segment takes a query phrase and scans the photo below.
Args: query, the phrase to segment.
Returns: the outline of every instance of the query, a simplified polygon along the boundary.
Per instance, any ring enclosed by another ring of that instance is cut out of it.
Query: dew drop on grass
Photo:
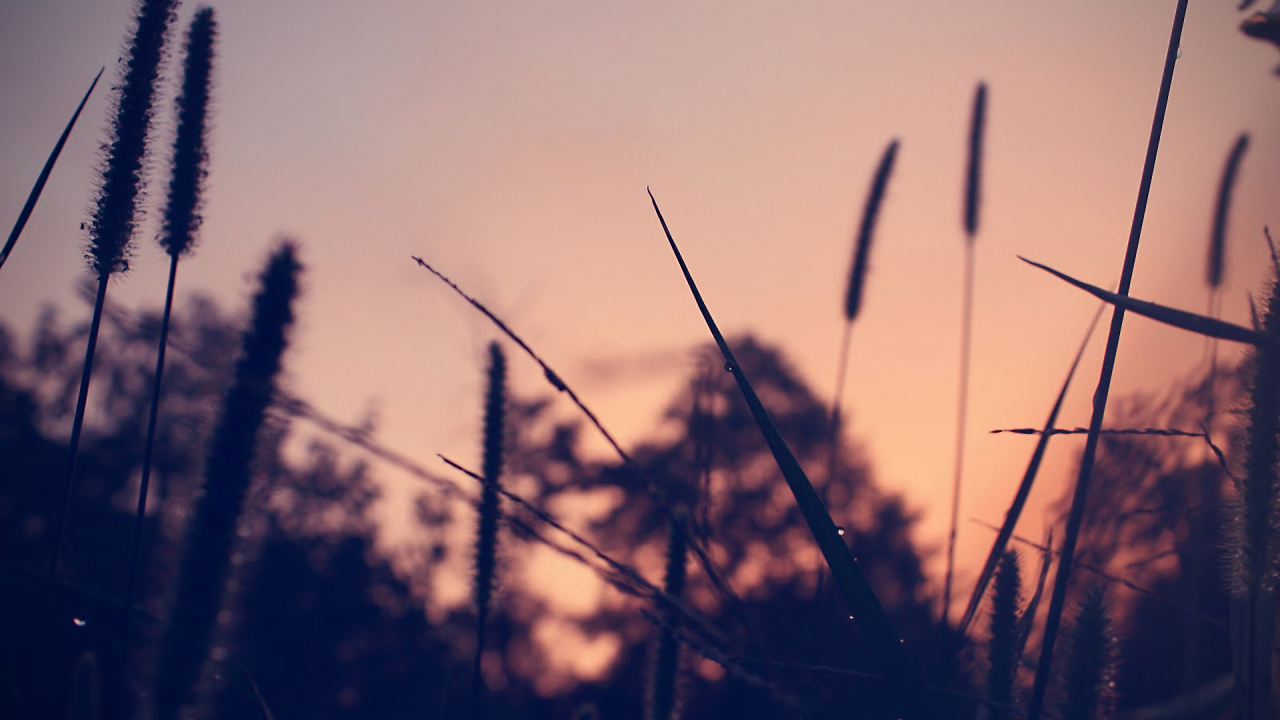
[[[845,529],[841,526],[837,528],[837,532],[839,536],[844,536],[846,533]]]
[[[88,624],[86,620],[82,618],[78,617],[73,617],[72,621],[75,626],[80,627],[84,627]]]
[[[726,361],[724,367],[726,372],[733,372],[734,366],[732,362]]]

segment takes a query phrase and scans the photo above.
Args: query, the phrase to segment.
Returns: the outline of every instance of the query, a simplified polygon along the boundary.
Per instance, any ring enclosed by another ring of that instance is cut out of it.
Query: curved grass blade
[[[965,611],[957,627],[958,634],[963,635],[975,616],[980,603],[1006,549],[1033,485],[1045,453],[1068,389],[1090,339],[1098,323],[1105,305],[1099,307],[1079,348],[1047,419],[1025,473],[981,572]]]
[[[1273,342],[1267,335],[1224,321],[1111,292],[1076,279],[1047,266],[1019,256],[1021,260],[1045,271],[1113,305],[1172,326],[1210,337],[1253,345],[1265,345]]]
[[[83,109],[105,69],[101,67],[55,145],[40,173],[3,247],[0,251],[0,267],[3,266],[31,215],[56,162]]]
[[[667,239],[702,315],[734,378],[782,473],[867,644],[893,686],[904,716],[924,717],[922,685],[917,667],[906,652],[901,639],[851,552],[839,535],[837,528],[807,476],[783,439],[741,368],[713,319],[650,191],[649,196]]]

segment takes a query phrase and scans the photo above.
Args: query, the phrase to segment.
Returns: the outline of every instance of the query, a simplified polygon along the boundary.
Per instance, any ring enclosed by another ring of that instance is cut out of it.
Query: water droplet
[[[848,616],[849,620],[854,620],[854,615],[851,614]]]
[[[726,361],[724,367],[726,372],[734,372],[734,366],[732,362]]]
[[[837,531],[838,535],[843,536],[847,533],[846,532],[845,529],[841,526],[842,527],[837,527]]]
[[[87,625],[87,620],[79,617],[73,617],[72,621],[75,626],[79,627],[83,627]]]

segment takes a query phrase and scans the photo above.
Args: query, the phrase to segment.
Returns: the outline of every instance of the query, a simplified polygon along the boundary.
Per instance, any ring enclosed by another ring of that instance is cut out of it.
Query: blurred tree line
[[[66,434],[87,326],[45,312],[25,342],[0,329],[0,707],[11,717],[68,717],[88,677],[103,718],[134,718],[152,657],[149,648],[169,612],[166,598],[185,512],[198,491],[204,445],[237,348],[238,325],[207,300],[195,298],[174,317],[146,530],[142,601],[129,624],[120,605],[128,573],[129,548],[159,321],[154,313],[115,319],[104,328],[57,588],[47,601],[41,574],[52,543],[50,527],[66,462]],[[636,566],[656,585],[672,508],[689,510],[691,537],[714,563],[715,582],[691,559],[686,600],[719,631],[714,663],[687,646],[682,654],[681,718],[878,717],[887,707],[853,622],[824,573],[807,529],[731,378],[705,347],[699,363],[650,439],[632,450],[635,467],[586,459],[579,449],[583,424],[550,419],[552,398],[511,399],[507,474],[537,507],[559,507],[568,498],[604,495],[608,508],[577,529],[616,560]],[[390,556],[376,543],[379,488],[369,456],[328,436],[311,438],[302,454],[285,452],[289,436],[310,430],[278,410],[261,445],[255,500],[245,518],[223,656],[212,679],[212,716],[327,719],[461,717],[467,713],[475,619],[468,607],[442,607],[432,590],[451,555],[469,552],[450,528],[473,517],[428,489],[418,504],[423,539],[408,562]],[[1219,525],[1207,508],[1223,478],[1212,463],[1188,465],[1145,438],[1112,438],[1105,447],[1113,474],[1097,485],[1084,553],[1102,564],[1120,544],[1137,556],[1172,545],[1171,560],[1138,567],[1151,589],[1125,628],[1120,707],[1164,701],[1189,685],[1214,680],[1229,668],[1225,634],[1209,620],[1192,640],[1161,623],[1185,624],[1189,603],[1197,616],[1226,618],[1216,552]],[[962,716],[977,710],[974,666],[982,657],[938,625],[938,596],[923,572],[923,554],[911,538],[916,517],[901,498],[877,489],[857,448],[842,442],[832,462],[828,410],[774,348],[747,336],[734,341],[735,352],[787,441],[812,478],[933,688],[954,698]],[[505,718],[638,717],[644,704],[646,666],[656,631],[652,610],[627,597],[604,603],[577,624],[587,638],[611,637],[620,649],[602,680],[546,684],[554,641],[535,635],[534,626],[557,610],[518,583],[501,581],[485,665],[493,686],[485,715]],[[1153,424],[1203,411],[1203,394],[1188,393],[1169,406],[1134,408],[1125,419]],[[529,556],[534,538],[515,525],[500,541],[508,567]],[[1185,642],[1198,642],[1195,660],[1176,670],[1153,659],[1180,656]],[[1194,486],[1204,498],[1198,513],[1181,493]],[[507,503],[506,510],[532,528],[538,522]],[[1195,566],[1196,596],[1180,568]]]

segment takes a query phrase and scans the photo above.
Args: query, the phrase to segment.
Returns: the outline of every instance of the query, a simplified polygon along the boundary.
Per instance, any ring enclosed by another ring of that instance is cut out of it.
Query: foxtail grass
[[[1053,653],[1069,584],[1074,557],[1084,515],[1101,426],[1104,417],[1124,319],[1124,306],[1118,305],[1114,308],[1099,379],[1093,398],[1093,409],[1085,446],[1080,463],[1067,522],[1063,546],[1046,619],[1037,669],[1028,708],[1028,720],[1040,720],[1051,672]],[[1169,40],[1137,198],[1117,294],[1123,298],[1129,293],[1163,126],[1188,0],[1179,0],[1176,7]]]
[[[496,549],[500,508],[499,504],[500,482],[503,460],[504,436],[506,360],[497,342],[489,345],[489,361],[483,432],[482,491],[478,512],[473,595],[477,613],[476,646],[473,664],[472,693],[472,718],[480,718],[484,687],[482,669],[486,624],[490,609],[496,573],[497,557]]]
[[[680,660],[680,645],[677,633],[679,619],[675,612],[665,612],[651,660],[645,715],[646,720],[672,720],[677,716],[678,698],[678,679]],[[685,586],[688,543],[687,512],[678,508],[673,514],[670,528],[663,590],[668,598],[682,599]]]
[[[1206,280],[1210,288],[1217,289],[1221,286],[1224,270],[1225,244],[1232,195],[1241,162],[1249,143],[1249,135],[1241,134],[1233,146],[1224,168],[1217,197],[1206,268]]]
[[[904,644],[806,474],[780,434],[714,321],[678,248],[653,195],[649,192],[651,202],[670,246],[702,316],[725,361],[725,369],[733,374],[742,395],[775,459],[854,619],[858,624],[877,664],[882,668],[901,716],[910,720],[929,716],[918,668],[905,649]]]
[[[1276,477],[1277,463],[1280,459],[1280,291],[1280,282],[1273,276],[1268,300],[1262,308],[1262,332],[1278,340],[1277,345],[1258,346],[1249,363],[1252,373],[1249,385],[1243,476],[1229,506],[1228,551],[1228,574],[1231,592],[1231,629],[1234,665],[1243,719],[1254,720],[1270,717],[1272,701],[1272,654],[1275,638],[1277,575],[1280,565],[1280,483]]]
[[[1206,263],[1206,316],[1218,319],[1221,291],[1225,269],[1227,229],[1232,195],[1242,158],[1248,146],[1249,138],[1247,134],[1241,134],[1234,144],[1227,158],[1219,186],[1209,241]],[[1205,410],[1204,427],[1207,435],[1212,431],[1216,412],[1217,366],[1217,341],[1209,337],[1206,341],[1208,356],[1208,368],[1205,383]],[[1189,689],[1199,685],[1198,665],[1200,638],[1200,623],[1190,622],[1184,627],[1184,683]],[[1187,604],[1194,614],[1199,614],[1202,603],[1201,591],[1205,560],[1203,553],[1192,552],[1187,570]],[[1215,495],[1213,485],[1215,474],[1207,462],[1202,467],[1199,479],[1189,487],[1189,504],[1198,507]]]
[[[110,126],[110,139],[104,147],[105,158],[93,216],[89,224],[90,238],[86,258],[97,277],[98,283],[70,439],[68,469],[52,534],[53,544],[46,571],[49,582],[55,578],[64,534],[98,335],[110,277],[127,269],[130,244],[144,179],[143,174],[155,92],[168,27],[173,18],[176,0],[144,0],[139,5],[133,34],[124,64],[124,76],[116,99],[115,114]]]
[[[0,267],[2,267],[14,248],[40,197],[50,175],[81,113],[104,71],[100,69],[55,144],[35,182],[4,245],[0,250]]]
[[[1035,481],[1067,392],[1090,339],[1102,314],[1101,306],[1095,314],[1076,354],[1042,431],[1029,463],[982,569],[965,611],[957,626],[957,634],[963,635],[972,621],[993,575],[997,570],[999,561],[1004,555]]]
[[[294,314],[300,271],[294,243],[287,241],[273,252],[260,278],[260,285],[253,301],[252,318],[242,340],[242,347],[207,450],[202,494],[195,504],[188,526],[168,623],[162,636],[154,672],[152,703],[153,720],[176,720],[197,697],[199,682],[208,660],[214,655],[220,613],[230,581],[237,531],[253,475],[253,461],[260,431],[273,395]]]
[[[952,592],[954,561],[963,471],[970,369],[975,262],[975,242],[979,224],[983,149],[985,131],[987,90],[986,83],[979,83],[975,92],[970,125],[964,207],[965,253],[960,365],[951,514],[948,541],[941,617],[944,625],[948,623]]]
[[[1070,633],[1067,656],[1062,679],[1063,697],[1059,715],[1064,720],[1100,720],[1111,717],[1114,704],[1115,641],[1102,587],[1090,591],[1081,605]]]
[[[130,568],[126,594],[126,607],[133,607],[141,559],[142,535],[145,521],[166,351],[179,259],[194,246],[201,218],[199,211],[208,162],[207,139],[209,101],[211,93],[213,49],[216,33],[216,24],[212,8],[201,8],[196,14],[187,34],[182,89],[177,101],[177,130],[173,149],[172,166],[160,244],[170,256],[169,274],[160,331],[140,483],[135,516]]]
[[[843,305],[844,327],[841,341],[835,388],[833,396],[830,420],[830,439],[831,451],[828,481],[834,478],[836,467],[836,441],[839,425],[840,411],[847,368],[852,328],[862,306],[862,298],[869,264],[870,252],[876,224],[894,164],[899,142],[894,139],[887,146],[882,156],[866,198],[861,221],[855,243],[854,255]]]
[[[1021,658],[1018,648],[1018,630],[1022,588],[1018,552],[1009,549],[1003,553],[996,573],[991,595],[990,630],[987,657],[986,697],[993,703],[988,716],[991,720],[1006,720],[1010,714],[998,706],[1012,706],[1014,687]]]

